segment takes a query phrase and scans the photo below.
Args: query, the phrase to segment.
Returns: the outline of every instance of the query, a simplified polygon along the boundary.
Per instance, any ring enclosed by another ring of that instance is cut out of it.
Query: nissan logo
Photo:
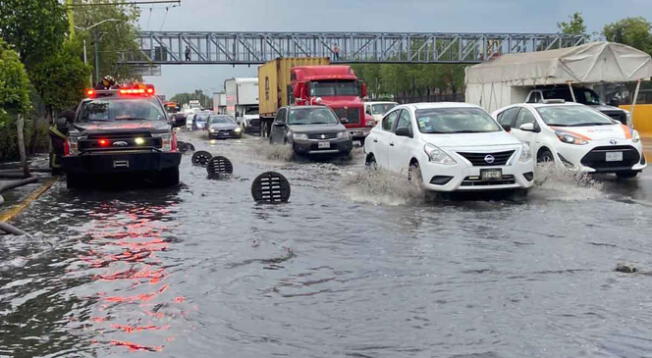
[[[325,139],[326,137],[326,135],[325,134],[321,134],[321,139]]]
[[[610,139],[609,143],[613,145],[617,144],[617,140],[615,139]]]
[[[127,147],[129,145],[128,142],[124,141],[116,141],[111,145],[118,147]]]
[[[484,158],[485,162],[489,164],[490,164],[494,163],[495,159],[494,156],[490,155],[486,155]]]

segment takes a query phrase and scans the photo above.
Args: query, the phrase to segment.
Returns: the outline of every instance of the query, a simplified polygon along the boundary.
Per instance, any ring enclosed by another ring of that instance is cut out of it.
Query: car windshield
[[[290,110],[288,120],[288,125],[304,125],[327,124],[337,124],[338,121],[332,110],[326,107],[321,108],[294,108]]]
[[[231,117],[225,116],[211,116],[209,120],[209,123],[212,124],[234,124],[235,122]]]
[[[195,121],[198,122],[202,122],[202,123],[207,121],[210,115],[209,114],[201,113],[200,113],[195,115]]]
[[[251,107],[246,109],[245,110],[245,115],[254,115],[259,114],[259,108],[257,107]]]
[[[574,88],[573,92],[575,96],[575,102],[590,105],[600,105],[601,103],[600,99],[596,92],[590,89],[586,88]],[[569,102],[573,102],[573,97],[568,88],[556,88],[543,91],[545,99],[562,99]]]
[[[578,126],[601,125],[609,125],[613,124],[612,120],[601,113],[588,107],[581,105],[574,105],[570,106],[548,106],[536,108],[545,123],[550,126]]]
[[[396,106],[398,104],[392,103],[387,103],[383,104],[374,104],[370,106],[371,108],[371,114],[374,115],[383,115]]]
[[[493,132],[502,131],[501,127],[492,119],[490,115],[483,110],[478,108],[435,108],[431,109],[422,109],[416,111],[417,122],[419,129],[422,133],[472,133]]]
[[[320,96],[324,97],[331,96],[359,96],[359,89],[356,81],[352,80],[337,80],[335,81],[314,81],[310,82],[310,95],[314,97],[315,96]]]
[[[166,118],[164,110],[158,101],[152,98],[148,99],[141,98],[137,99],[98,99],[92,100],[83,104],[78,121],[83,122],[108,121],[131,120],[165,120]]]

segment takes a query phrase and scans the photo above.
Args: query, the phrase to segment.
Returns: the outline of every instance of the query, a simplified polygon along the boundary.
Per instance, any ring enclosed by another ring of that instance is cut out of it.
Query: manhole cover
[[[208,162],[212,157],[212,154],[206,151],[198,151],[193,154],[193,155],[191,159],[193,164],[195,165],[206,166]]]
[[[221,156],[217,156],[210,158],[206,167],[208,172],[209,178],[223,178],[229,176],[233,173],[233,165],[231,161],[225,157]]]
[[[261,203],[284,203],[289,200],[291,192],[290,185],[287,179],[279,173],[275,172],[265,172],[260,175],[253,181],[251,189],[252,195],[255,201]]]
[[[181,141],[177,141],[177,146],[180,152],[184,153],[190,151],[195,151],[195,148],[193,144],[188,142]]]

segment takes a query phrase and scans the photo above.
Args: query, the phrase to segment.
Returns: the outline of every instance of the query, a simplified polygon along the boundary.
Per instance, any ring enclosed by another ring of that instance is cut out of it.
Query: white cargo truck
[[[215,113],[222,114],[226,114],[226,106],[227,108],[226,99],[226,93],[224,92],[218,92],[213,94],[213,110]]]
[[[226,113],[234,117],[236,121],[245,131],[258,125],[259,119],[259,99],[258,78],[233,78],[226,80],[224,84],[226,97]]]

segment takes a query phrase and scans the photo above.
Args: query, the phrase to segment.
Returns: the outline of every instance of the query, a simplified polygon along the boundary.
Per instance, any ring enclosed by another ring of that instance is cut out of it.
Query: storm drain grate
[[[212,158],[212,154],[206,151],[198,151],[193,154],[193,155],[191,159],[194,165],[205,166],[207,165],[209,160]]]
[[[216,156],[209,159],[207,166],[207,170],[209,178],[213,179],[217,179],[226,177],[230,176],[233,172],[233,165],[231,161],[227,158],[222,156]]]
[[[275,172],[265,172],[258,176],[254,181],[251,188],[252,195],[255,201],[261,203],[272,203],[270,204],[284,203],[289,200],[291,192],[290,185],[287,179],[279,173]]]

